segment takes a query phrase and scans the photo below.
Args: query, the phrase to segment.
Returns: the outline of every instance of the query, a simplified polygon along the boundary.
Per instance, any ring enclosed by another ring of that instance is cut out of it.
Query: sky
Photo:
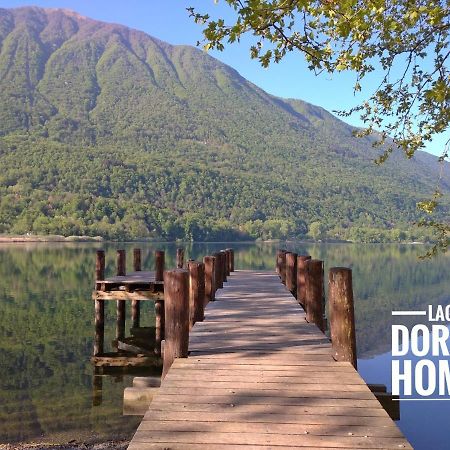
[[[52,0],[34,0],[30,3],[19,0],[0,0],[0,6],[5,8],[34,5],[44,7],[71,9],[85,16],[98,20],[122,24],[145,32],[171,44],[182,44],[195,46],[197,42],[202,39],[201,26],[194,23],[185,8],[193,6],[200,12],[207,12],[214,17],[230,17],[230,8],[226,6],[224,0]],[[354,74],[342,73],[331,76],[327,74],[316,76],[307,69],[302,54],[291,52],[281,63],[272,65],[266,70],[256,61],[251,59],[249,53],[249,41],[244,39],[241,43],[227,46],[223,52],[209,51],[210,55],[233,67],[244,77],[271,94],[287,98],[297,98],[322,107],[331,112],[348,109],[358,104],[362,99],[370,97],[377,80],[368,80],[358,98],[353,95]],[[427,147],[427,151],[437,155],[441,155],[446,139],[446,133],[438,137]],[[356,114],[355,116],[344,120],[355,126],[363,125]]]

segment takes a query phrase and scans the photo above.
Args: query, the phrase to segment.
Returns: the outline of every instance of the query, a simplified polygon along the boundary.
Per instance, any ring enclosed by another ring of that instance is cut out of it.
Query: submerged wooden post
[[[351,269],[340,267],[330,268],[329,275],[329,304],[330,326],[333,354],[335,361],[348,361],[357,369],[356,337],[355,328],[354,303],[352,284],[352,273]]]
[[[164,293],[165,315],[166,320],[165,329],[165,340],[163,370],[162,378],[164,378],[171,366],[175,358],[184,358],[188,356],[189,331],[189,271],[182,269],[175,269],[164,272]]]
[[[183,268],[184,264],[184,249],[182,248],[177,248],[176,253],[176,264],[177,268]]]
[[[140,326],[140,301],[136,300],[132,300],[131,304],[131,308],[132,328],[136,328]],[[133,248],[133,267],[135,272],[141,271],[142,267],[141,266],[141,249],[137,248]]]
[[[189,277],[189,300],[190,322],[190,328],[198,321],[204,321],[205,288],[205,267],[203,263],[195,261],[191,261],[188,263]]]
[[[303,307],[305,309],[306,288],[305,281],[305,275],[307,260],[311,260],[311,256],[307,255],[297,255],[297,294],[296,296],[297,300]]]
[[[92,397],[92,406],[100,406],[102,403],[102,395],[103,381],[103,377],[100,371],[100,368],[95,366],[94,369],[94,373],[92,379],[92,390],[93,388]]]
[[[229,253],[229,273],[234,272],[234,250],[232,248],[228,248],[230,249],[227,249]]]
[[[95,331],[94,344],[93,355],[98,356],[104,352],[104,300],[95,300]],[[99,281],[104,280],[105,276],[105,252],[102,250],[98,250],[96,254],[96,282]]]
[[[164,338],[165,319],[164,306],[164,302],[160,300],[156,300],[154,305],[155,309],[155,346],[154,351],[156,355],[161,356],[161,343]],[[155,250],[155,281],[163,281],[163,276],[165,264],[165,252],[161,250]]]
[[[206,256],[203,258],[205,277],[205,307],[209,301],[215,301],[215,273],[216,257],[212,256]]]
[[[116,305],[116,339],[119,340],[123,339],[125,336],[125,329],[126,307],[126,301],[122,300],[117,300]],[[125,250],[117,250],[117,276],[126,276],[126,255]]]
[[[306,307],[306,319],[308,322],[316,324],[321,331],[325,332],[324,310],[323,299],[323,261],[310,259],[312,260],[307,260],[306,267],[306,299],[305,303]]]
[[[297,267],[297,253],[287,252],[286,255],[286,286],[289,291],[295,296],[296,290]]]

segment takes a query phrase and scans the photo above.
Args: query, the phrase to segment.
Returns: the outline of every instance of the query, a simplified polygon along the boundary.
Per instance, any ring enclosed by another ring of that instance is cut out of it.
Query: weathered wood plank
[[[188,444],[191,443],[202,444],[212,444],[223,443],[232,444],[265,445],[299,447],[307,447],[312,448],[317,447],[326,448],[328,447],[366,449],[407,448],[411,448],[405,438],[390,437],[330,436],[318,436],[305,433],[300,436],[277,434],[241,433],[224,433],[218,432],[210,433],[191,431],[181,432],[177,433],[171,430],[165,431],[147,431],[139,429],[133,439],[136,442],[147,442],[151,443],[164,442]]]
[[[216,410],[212,410],[209,404],[205,406],[209,409],[194,409],[176,408],[180,405],[170,405],[167,409],[159,410],[156,404],[152,404],[152,408],[144,416],[143,421],[152,420],[195,421],[255,423],[294,424],[298,427],[298,424],[317,426],[347,427],[351,426],[358,427],[373,427],[394,430],[398,430],[390,418],[373,416],[361,416],[356,414],[350,415],[305,414],[298,413],[299,407],[283,407],[283,411],[271,413],[267,413],[267,408],[251,406],[236,408],[229,407]],[[295,411],[290,414],[290,410]],[[191,405],[185,405],[189,408]]]
[[[310,434],[318,436],[348,436],[371,437],[379,436],[386,437],[403,438],[402,434],[398,428],[390,426],[381,427],[349,425],[339,426],[333,426],[321,424],[294,424],[276,423],[270,422],[266,423],[246,421],[245,423],[238,421],[214,421],[202,419],[198,420],[167,420],[161,419],[161,414],[150,414],[142,423],[140,427],[140,431],[204,432],[239,433],[247,433],[250,428],[252,433],[271,434],[298,435]]]

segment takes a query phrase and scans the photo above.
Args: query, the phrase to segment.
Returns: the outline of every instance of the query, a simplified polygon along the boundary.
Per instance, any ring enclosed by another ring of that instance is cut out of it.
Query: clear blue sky
[[[172,44],[182,44],[195,45],[202,38],[200,26],[195,24],[188,14],[185,8],[191,6],[198,7],[199,11],[206,10],[213,15],[228,17],[230,13],[223,0],[219,0],[217,4],[212,0],[42,0],[35,0],[30,4],[43,7],[55,7],[72,9],[83,15],[99,20],[118,23],[144,31],[149,34]],[[227,48],[224,52],[210,52],[210,54],[236,69],[243,76],[270,93],[282,97],[298,98],[323,107],[329,111],[346,109],[357,104],[360,99],[369,96],[373,87],[369,81],[359,98],[353,96],[354,75],[348,74],[340,74],[332,77],[324,74],[317,77],[307,69],[302,56],[297,53],[290,54],[280,64],[264,69],[257,62],[249,58],[249,44],[244,41]],[[429,146],[428,151],[435,154],[441,154],[445,140],[445,134]],[[0,0],[0,7],[9,7],[28,6],[30,3],[19,0]],[[363,125],[356,116],[345,120],[356,126]]]

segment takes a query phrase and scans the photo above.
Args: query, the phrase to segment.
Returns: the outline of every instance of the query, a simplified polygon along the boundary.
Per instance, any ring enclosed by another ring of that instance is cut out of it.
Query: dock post
[[[234,250],[231,248],[230,248],[226,250],[230,251],[229,252],[229,273],[234,272]]]
[[[126,301],[122,300],[117,300],[116,305],[116,339],[119,340],[125,338],[125,329],[126,307]],[[126,276],[126,255],[125,250],[117,250],[117,260],[116,258],[117,266],[117,276]]]
[[[142,270],[141,265],[141,249],[138,248],[134,248],[133,251],[133,265],[134,271],[140,271]]]
[[[287,251],[283,250],[282,251],[280,254],[280,275],[281,281],[284,285],[286,282],[286,257]]]
[[[355,327],[354,304],[352,284],[352,273],[351,269],[340,267],[335,267],[330,269],[329,274],[329,304],[330,324],[331,338],[332,342],[333,356],[336,361],[346,361],[351,363],[356,370],[357,366],[356,339]]]
[[[213,254],[213,255],[216,259],[214,267],[215,271],[215,281],[214,288],[216,292],[219,288],[223,288],[223,282],[222,273],[223,275],[222,268],[222,257],[220,253],[221,252],[218,252]]]
[[[296,290],[297,268],[297,253],[287,252],[286,255],[286,286],[289,291],[295,296]]]
[[[307,255],[297,255],[297,294],[296,296],[297,300],[302,306],[305,309],[306,288],[305,283],[305,279],[306,275],[305,275],[307,260],[311,260],[311,256]]]
[[[183,268],[184,264],[184,249],[182,248],[177,248],[176,253],[176,264],[177,268]]]
[[[211,301],[215,301],[215,275],[216,271],[215,267],[216,263],[216,257],[212,256],[205,256],[203,259],[205,275],[205,306]]]
[[[205,289],[205,265],[201,262],[191,261],[188,263],[189,277],[189,300],[190,322],[191,329],[196,322],[204,320]]]
[[[324,310],[323,297],[323,261],[310,259],[306,264],[306,299],[305,303],[306,307],[306,319],[308,322],[316,324],[321,331],[325,332]]]
[[[162,250],[156,250],[155,253],[155,280],[158,281],[163,281],[163,274],[165,267],[165,252]]]
[[[221,268],[222,270],[222,276],[223,282],[226,282],[227,280],[227,253],[225,250],[221,250],[220,253],[222,260]]]
[[[229,275],[230,277],[230,260],[231,254],[230,256],[230,251],[229,249],[225,249],[226,263],[226,270],[225,270],[227,278]]]
[[[140,326],[140,302],[137,300],[132,300],[131,304],[131,308],[132,328],[136,328]],[[141,262],[141,249],[137,248],[133,248],[133,267],[135,272],[142,271]]]
[[[97,250],[96,255],[96,281],[104,280],[105,278],[105,254],[104,250]]]
[[[156,355],[161,356],[161,342],[164,338],[165,319],[164,314],[164,304],[162,300],[157,300],[154,305],[155,311],[155,346],[154,351]],[[163,276],[165,264],[165,252],[162,250],[155,250],[155,281],[163,281]]]
[[[163,370],[162,378],[164,378],[171,366],[175,358],[186,358],[188,355],[189,333],[189,272],[184,269],[169,270],[164,272],[164,294],[165,316],[166,320],[165,329],[165,340]]]
[[[98,356],[104,352],[104,300],[95,300],[95,333],[93,355]],[[96,254],[96,282],[99,281],[104,280],[105,276],[105,254],[104,250],[98,250]]]

